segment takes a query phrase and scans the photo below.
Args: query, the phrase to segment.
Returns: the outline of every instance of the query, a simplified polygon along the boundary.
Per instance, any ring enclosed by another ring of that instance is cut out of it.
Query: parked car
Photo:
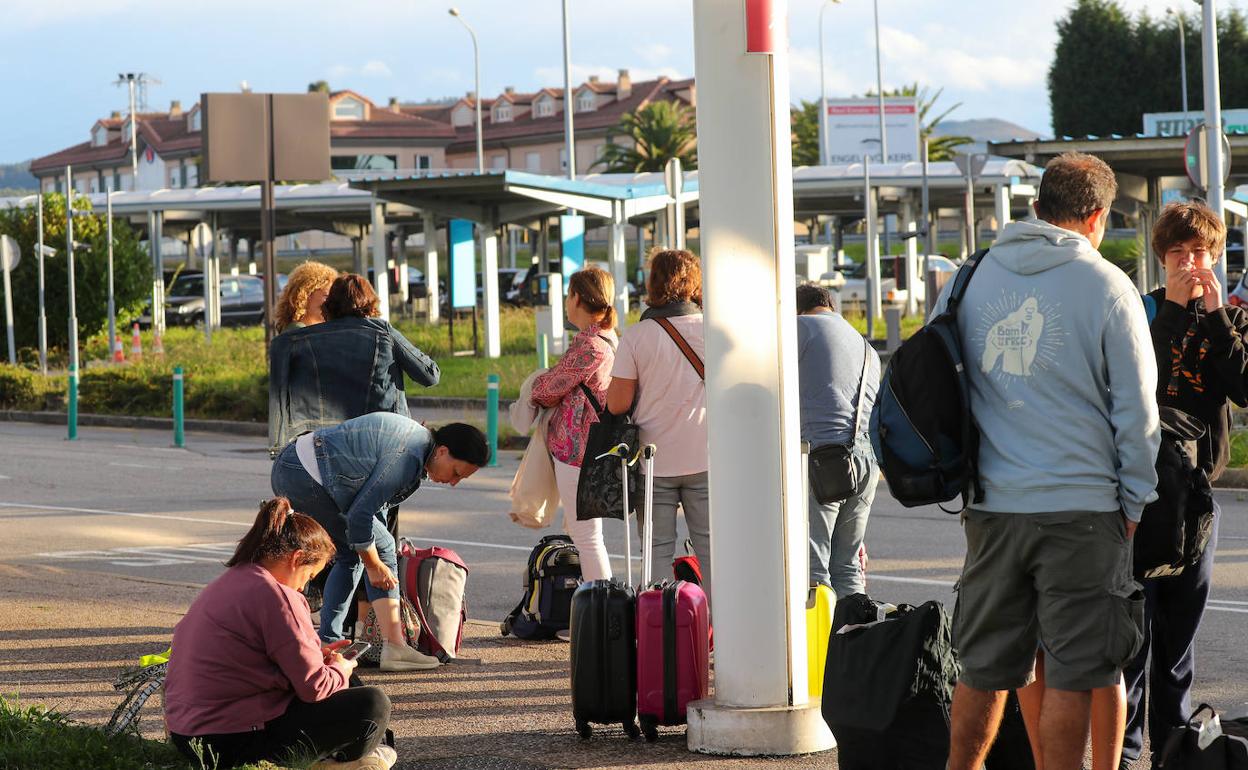
[[[521,294],[527,270],[520,268],[498,268],[499,298],[500,303],[518,306],[521,302]],[[477,299],[478,305],[484,306],[484,285],[481,273],[477,273],[475,278],[476,282]]]
[[[241,275],[237,276],[225,275],[220,278],[220,303],[221,325],[226,326],[258,325],[264,321],[264,282],[261,276]],[[203,324],[204,316],[203,275],[201,271],[181,271],[166,289],[165,304],[165,326],[196,326]],[[151,325],[150,305],[139,318],[140,325],[146,327]],[[278,274],[278,291],[284,289],[288,278],[285,274]]]
[[[881,271],[880,292],[882,305],[898,305],[907,303],[909,288],[906,284],[905,255],[881,257],[880,265]],[[863,310],[866,302],[867,263],[863,262],[855,265],[845,276],[844,284],[839,291],[842,309],[851,309]],[[957,271],[958,264],[947,258],[939,255],[929,255],[928,260],[928,271],[951,274]],[[917,302],[925,302],[925,282],[920,280],[915,289]],[[897,275],[899,268],[901,273],[901,284],[899,287]],[[939,286],[944,283],[938,279]]]

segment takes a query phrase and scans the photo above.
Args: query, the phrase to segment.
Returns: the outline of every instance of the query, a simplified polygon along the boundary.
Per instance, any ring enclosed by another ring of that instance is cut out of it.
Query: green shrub
[[[27,411],[41,411],[50,407],[49,401],[58,402],[65,391],[65,377],[43,377],[36,371],[20,366],[0,364],[0,409],[9,409]]]

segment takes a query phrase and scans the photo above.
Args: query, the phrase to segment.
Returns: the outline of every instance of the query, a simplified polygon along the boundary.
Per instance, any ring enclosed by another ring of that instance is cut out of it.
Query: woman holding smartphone
[[[325,565],[336,551],[329,534],[312,518],[293,511],[287,499],[279,497],[265,502],[251,528],[240,541],[223,574],[203,589],[174,631],[173,646],[166,683],[165,713],[173,744],[189,758],[215,756],[221,769],[259,761],[318,760],[313,769],[354,768],[361,770],[388,770],[398,758],[393,749],[382,744],[391,713],[391,701],[379,687],[363,687],[354,675],[355,663],[338,652],[347,642],[323,646],[312,627],[307,602],[299,592],[308,579]]]

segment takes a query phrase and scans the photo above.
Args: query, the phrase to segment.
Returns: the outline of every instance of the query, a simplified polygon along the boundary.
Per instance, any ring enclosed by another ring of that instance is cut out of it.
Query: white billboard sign
[[[1162,113],[1144,113],[1143,118],[1143,135],[1153,137],[1172,137],[1187,136],[1194,127],[1204,123],[1204,111],[1176,112]],[[1230,109],[1222,111],[1223,131],[1229,133],[1248,133],[1248,109]]]
[[[827,132],[828,164],[833,165],[862,162],[865,155],[869,155],[874,163],[882,162],[879,139],[879,105],[878,98],[828,99]],[[921,160],[918,110],[915,97],[888,97],[884,99],[888,163],[900,163]]]

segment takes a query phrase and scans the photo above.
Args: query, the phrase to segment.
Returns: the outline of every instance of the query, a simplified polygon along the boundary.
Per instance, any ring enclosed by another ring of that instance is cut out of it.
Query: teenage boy
[[[1248,407],[1248,353],[1243,342],[1248,333],[1248,312],[1223,303],[1223,289],[1212,269],[1224,252],[1227,231],[1220,217],[1201,202],[1169,204],[1163,211],[1153,229],[1152,246],[1157,259],[1165,265],[1166,285],[1149,294],[1157,311],[1150,328],[1157,363],[1159,405],[1176,408],[1201,420],[1208,431],[1198,442],[1197,463],[1214,482],[1228,465],[1232,403]],[[1184,724],[1191,712],[1190,691],[1194,676],[1196,635],[1210,591],[1220,512],[1215,499],[1213,533],[1200,561],[1177,575],[1143,580],[1145,591],[1145,636],[1143,646],[1124,672],[1127,691],[1127,721],[1121,767],[1128,767],[1142,752],[1145,717],[1144,698],[1148,696],[1148,726],[1154,766],[1172,728]],[[1152,661],[1145,670],[1151,648]]]

